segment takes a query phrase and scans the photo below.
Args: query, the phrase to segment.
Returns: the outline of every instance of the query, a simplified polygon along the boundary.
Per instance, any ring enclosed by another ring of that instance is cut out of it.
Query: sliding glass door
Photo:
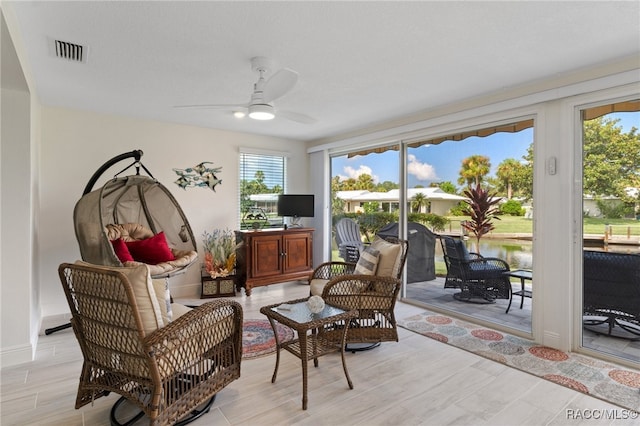
[[[426,138],[408,142],[405,169],[407,185],[407,214],[408,229],[435,235],[435,239],[420,239],[433,247],[420,247],[419,253],[425,258],[414,257],[413,261],[422,265],[434,262],[435,274],[427,279],[408,274],[405,293],[408,300],[439,309],[497,324],[531,334],[532,287],[536,286],[533,274],[533,119],[524,119],[434,138]],[[450,252],[443,243],[449,239],[453,242],[460,241],[464,248],[462,252]],[[513,287],[513,301],[507,286]],[[407,260],[410,272],[412,258]],[[482,215],[470,215],[473,210]]]
[[[640,100],[636,99],[593,106],[581,110],[582,143],[583,159],[582,163],[583,237],[582,346],[587,349],[640,363],[640,132]]]

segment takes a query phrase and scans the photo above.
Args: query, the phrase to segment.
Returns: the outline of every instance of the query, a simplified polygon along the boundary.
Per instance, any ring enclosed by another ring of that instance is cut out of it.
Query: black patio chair
[[[583,303],[584,307],[583,326],[589,330],[618,337],[628,338],[632,340],[640,340],[640,255],[636,254],[591,251],[585,250],[583,256]],[[616,326],[629,333],[615,331]],[[604,329],[596,326],[604,324]]]
[[[509,266],[503,259],[484,257],[477,253],[469,252],[462,240],[446,236],[440,236],[441,243],[447,270],[447,275],[444,288],[459,288],[461,291],[453,295],[457,300],[475,303],[492,303],[497,299],[511,299],[511,284],[508,276],[503,273],[509,270]]]

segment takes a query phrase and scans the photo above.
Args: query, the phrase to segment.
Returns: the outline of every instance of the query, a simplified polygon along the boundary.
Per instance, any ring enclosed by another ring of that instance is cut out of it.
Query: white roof
[[[340,191],[336,194],[338,198],[345,200],[356,201],[377,201],[398,202],[400,193],[398,189],[393,189],[386,192],[354,191]],[[461,201],[465,199],[465,197],[453,194],[446,193],[439,188],[409,188],[407,191],[407,198],[411,200],[417,193],[423,193],[428,200],[442,200]]]

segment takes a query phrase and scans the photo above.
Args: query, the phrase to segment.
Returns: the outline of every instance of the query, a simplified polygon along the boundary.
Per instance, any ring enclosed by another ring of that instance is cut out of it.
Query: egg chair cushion
[[[147,263],[151,276],[156,277],[165,275],[179,269],[184,268],[196,260],[198,252],[189,250],[178,250],[169,248],[170,253],[173,255],[173,259],[151,259],[159,262],[155,264],[143,261],[140,258],[136,259],[136,255],[132,253],[134,260],[122,262],[125,266],[134,266],[141,263]],[[106,227],[107,238],[112,241],[122,239],[131,251],[131,243],[159,237],[155,236],[151,230],[137,223],[127,223],[123,224],[108,224]],[[168,253],[164,252],[165,256]]]

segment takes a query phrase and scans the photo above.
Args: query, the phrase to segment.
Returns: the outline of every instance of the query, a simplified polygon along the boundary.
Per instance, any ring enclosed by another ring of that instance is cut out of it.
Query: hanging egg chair
[[[152,278],[167,278],[181,273],[197,259],[197,247],[191,228],[183,211],[169,190],[154,178],[140,160],[143,153],[140,149],[119,155],[108,161],[92,176],[74,210],[74,227],[82,259],[93,264],[111,266],[130,266],[137,263],[147,263]],[[110,167],[118,162],[132,157],[134,161],[100,188],[92,190],[99,177]],[[136,175],[117,177],[131,167],[135,167]],[[149,176],[140,175],[141,167]]]

